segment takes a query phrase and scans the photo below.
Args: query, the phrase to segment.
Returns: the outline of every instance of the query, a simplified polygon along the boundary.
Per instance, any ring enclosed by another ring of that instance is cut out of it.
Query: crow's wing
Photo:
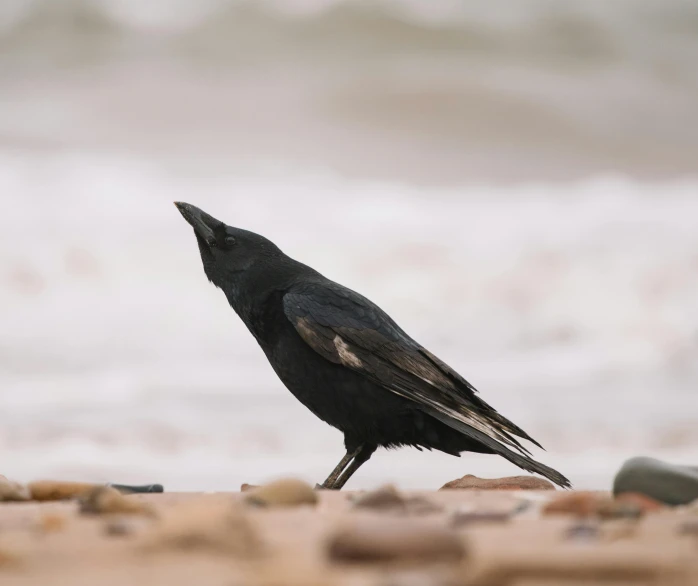
[[[416,403],[421,410],[456,430],[488,447],[524,470],[540,474],[562,487],[570,487],[569,480],[555,470],[528,457],[528,451],[512,436],[518,436],[539,445],[522,430],[502,416],[476,395],[475,389],[461,376],[410,338],[388,315],[366,298],[335,283],[325,281],[296,284],[283,297],[284,312],[302,339],[322,357],[357,372],[386,389]]]
[[[303,340],[324,358],[360,373],[386,389],[418,404],[421,409],[454,428],[501,452],[492,445],[502,443],[522,452],[528,452],[513,436],[518,436],[539,445],[522,430],[502,416],[480,398],[473,386],[452,369],[409,337],[385,312],[363,296],[332,282],[298,284],[283,296],[284,312]]]

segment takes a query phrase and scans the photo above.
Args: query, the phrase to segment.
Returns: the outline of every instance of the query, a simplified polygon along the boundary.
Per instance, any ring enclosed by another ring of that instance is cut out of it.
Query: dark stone
[[[508,522],[512,515],[508,512],[500,511],[457,511],[452,517],[450,523],[452,528],[462,528],[478,524],[502,524]]]
[[[164,489],[163,485],[159,484],[139,485],[127,485],[111,483],[107,485],[118,490],[124,494],[149,493],[163,493]]]
[[[582,522],[580,523],[576,523],[567,529],[565,533],[566,539],[573,541],[581,541],[585,542],[598,541],[600,533],[598,524],[586,522]]]
[[[656,459],[645,457],[636,457],[625,462],[614,479],[613,491],[615,495],[631,492],[645,495],[659,502],[674,506],[687,504],[698,499],[698,468],[670,464]]]

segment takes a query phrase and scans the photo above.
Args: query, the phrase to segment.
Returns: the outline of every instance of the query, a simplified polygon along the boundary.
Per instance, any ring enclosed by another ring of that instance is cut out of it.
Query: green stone
[[[636,457],[626,461],[617,474],[614,480],[613,491],[614,495],[631,492],[643,494],[668,505],[684,505],[698,499],[698,467],[681,466],[670,464],[650,457]]]

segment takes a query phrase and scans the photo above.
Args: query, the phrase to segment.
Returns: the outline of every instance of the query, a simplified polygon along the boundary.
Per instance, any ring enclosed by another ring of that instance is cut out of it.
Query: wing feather
[[[333,287],[323,284],[306,285],[286,293],[283,300],[285,313],[304,341],[329,361],[354,369],[383,387],[451,420],[464,424],[491,438],[523,453],[531,453],[511,435],[518,436],[536,443],[525,432],[503,417],[477,396],[474,388],[461,376],[409,337],[383,312],[362,296],[337,286]]]

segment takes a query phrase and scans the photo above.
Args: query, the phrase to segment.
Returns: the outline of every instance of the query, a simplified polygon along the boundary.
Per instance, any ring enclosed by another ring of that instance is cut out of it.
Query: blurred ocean
[[[0,376],[0,473],[22,480],[46,477],[127,482],[163,482],[171,490],[232,489],[285,474],[321,481],[343,454],[341,435],[307,412],[280,384],[248,332],[203,274],[194,237],[171,202],[189,201],[225,221],[266,235],[292,256],[376,301],[412,335],[471,381],[486,399],[548,448],[534,455],[568,475],[578,487],[605,487],[625,457],[642,454],[698,464],[698,58],[698,3],[679,0],[472,2],[345,1],[5,0],[0,4]],[[462,459],[408,450],[378,453],[349,484],[355,488],[393,481],[405,487],[434,488],[462,474],[509,475],[519,470],[499,458],[464,454]]]

